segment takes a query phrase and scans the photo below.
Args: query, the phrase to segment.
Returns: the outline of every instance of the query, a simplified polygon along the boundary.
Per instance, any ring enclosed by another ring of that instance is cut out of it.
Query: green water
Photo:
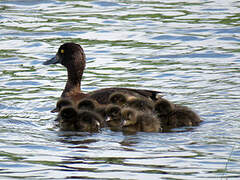
[[[240,155],[239,146],[240,132],[239,109],[240,72],[239,68],[240,58],[240,1],[197,0],[133,1],[62,1],[48,0],[38,1],[32,0],[12,1],[0,1],[0,179],[9,179],[141,179],[240,179]],[[97,134],[61,132],[54,124],[55,114],[50,113],[61,93],[64,87],[66,79],[66,70],[60,65],[43,66],[42,62],[54,56],[59,46],[63,43],[72,41],[81,44],[87,56],[87,64],[81,88],[86,92],[105,87],[127,87],[144,88],[161,91],[167,99],[177,103],[189,106],[197,112],[205,120],[200,126],[184,132],[162,133],[138,133],[134,135],[125,135],[120,132],[115,132],[105,129]]]

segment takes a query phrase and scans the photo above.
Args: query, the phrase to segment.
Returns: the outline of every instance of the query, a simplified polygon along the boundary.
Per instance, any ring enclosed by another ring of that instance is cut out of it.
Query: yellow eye
[[[64,50],[62,48],[60,52],[63,54],[64,52]]]

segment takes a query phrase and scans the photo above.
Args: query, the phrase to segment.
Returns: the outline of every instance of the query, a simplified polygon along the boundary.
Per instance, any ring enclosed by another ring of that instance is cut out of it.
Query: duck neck
[[[67,68],[68,79],[66,83],[65,88],[61,96],[61,97],[65,97],[69,95],[67,94],[71,94],[71,92],[81,92],[81,83],[83,72],[83,70],[82,69],[78,69],[71,67],[72,68]]]

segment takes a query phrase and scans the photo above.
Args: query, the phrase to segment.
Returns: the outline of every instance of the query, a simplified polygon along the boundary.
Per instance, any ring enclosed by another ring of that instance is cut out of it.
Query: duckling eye
[[[64,50],[62,48],[60,52],[63,54],[64,52]]]

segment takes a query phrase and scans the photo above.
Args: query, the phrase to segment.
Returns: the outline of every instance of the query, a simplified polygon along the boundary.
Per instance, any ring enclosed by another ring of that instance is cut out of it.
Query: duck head
[[[64,43],[64,44],[60,46],[55,56],[49,60],[45,61],[43,64],[45,65],[56,64],[60,63],[61,64],[67,68],[73,65],[73,64],[77,65],[81,65],[81,66],[85,67],[85,62],[86,57],[84,52],[82,48],[79,44],[73,43]]]
[[[56,64],[60,63],[61,64],[65,67],[67,68],[68,75],[68,79],[64,90],[61,96],[62,97],[70,96],[68,94],[72,92],[80,92],[81,90],[81,81],[84,69],[85,69],[86,59],[85,54],[82,48],[79,44],[71,43],[66,43],[62,45],[61,45],[58,50],[55,56],[49,60],[46,61],[42,64],[47,65],[52,64]]]

